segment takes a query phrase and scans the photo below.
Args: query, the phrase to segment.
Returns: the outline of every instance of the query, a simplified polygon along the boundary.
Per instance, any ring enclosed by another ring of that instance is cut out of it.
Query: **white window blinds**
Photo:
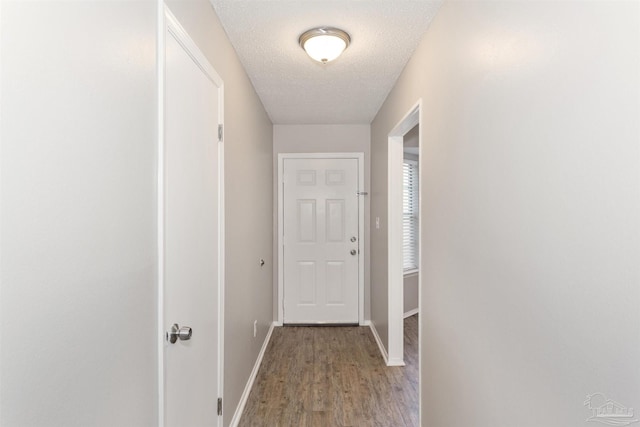
[[[418,165],[416,161],[405,159],[403,162],[403,268],[405,272],[418,269],[418,210],[419,206],[418,201]]]

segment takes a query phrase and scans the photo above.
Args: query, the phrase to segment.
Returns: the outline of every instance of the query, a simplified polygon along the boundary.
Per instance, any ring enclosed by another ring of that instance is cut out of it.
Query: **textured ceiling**
[[[274,124],[367,124],[371,122],[415,49],[443,0],[210,0],[214,7],[256,90]],[[331,26],[343,29],[351,35],[352,43],[341,57],[331,63],[324,65],[311,60],[298,44],[299,34],[316,26]]]

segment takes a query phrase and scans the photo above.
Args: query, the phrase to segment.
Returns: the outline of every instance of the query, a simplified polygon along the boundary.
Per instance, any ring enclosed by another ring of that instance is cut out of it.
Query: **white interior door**
[[[284,323],[292,324],[339,323],[359,323],[359,286],[358,281],[360,252],[358,187],[358,159],[312,158],[298,159],[288,158],[283,161],[283,187]]]
[[[197,48],[168,15],[168,29],[165,42],[164,195],[164,329],[170,331],[174,323],[182,328],[175,340],[165,340],[164,363],[164,426],[169,427],[195,427],[220,425],[216,402],[219,396],[220,320],[219,314],[221,217],[219,212],[221,184],[219,173],[220,161],[218,132],[221,83]]]

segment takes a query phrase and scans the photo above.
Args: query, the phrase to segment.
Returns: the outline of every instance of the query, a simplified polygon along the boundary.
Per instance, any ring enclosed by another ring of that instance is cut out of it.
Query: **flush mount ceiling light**
[[[325,64],[339,57],[344,50],[349,46],[351,40],[349,34],[342,30],[336,28],[326,27],[321,27],[309,30],[303,33],[299,38],[299,44],[307,53],[312,59]]]

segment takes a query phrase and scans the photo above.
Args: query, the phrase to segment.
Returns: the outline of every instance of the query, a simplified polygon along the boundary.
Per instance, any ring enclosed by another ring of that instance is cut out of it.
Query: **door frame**
[[[404,137],[414,126],[422,124],[422,99],[419,99],[388,134],[388,301],[388,366],[404,366],[404,282],[403,259],[403,218],[402,214],[403,196],[403,164],[404,154],[403,149]],[[423,279],[422,268],[422,240],[420,236],[422,224],[422,185],[418,197],[419,202],[418,229],[418,265],[419,277],[418,282],[419,296],[421,292]],[[418,181],[421,182],[423,160],[422,127],[420,127],[418,137],[419,154],[418,159]],[[421,298],[419,297],[419,305],[418,312],[421,313]]]
[[[364,217],[364,175],[364,152],[348,152],[346,153],[278,153],[277,207],[278,211],[277,231],[278,265],[277,314],[278,313],[276,325],[282,327],[284,320],[284,238],[283,234],[284,214],[284,189],[283,182],[284,172],[283,168],[285,159],[356,159],[358,162],[358,223],[358,231],[360,238],[360,253],[358,259],[358,321],[361,326],[365,325],[364,316],[364,266],[365,250]]]
[[[157,285],[158,379],[158,427],[164,427],[165,423],[166,386],[165,381],[165,351],[167,344],[165,338],[164,299],[165,280],[164,276],[165,264],[165,217],[164,213],[165,203],[165,134],[164,130],[165,110],[165,60],[166,36],[169,31],[198,66],[217,87],[219,92],[217,121],[220,125],[224,126],[224,84],[222,79],[196,44],[162,0],[157,0],[157,63],[157,130],[158,134],[157,151],[157,215],[156,219],[157,235]],[[217,396],[212,397],[212,405],[217,398],[223,398],[224,372],[224,291],[225,265],[224,170],[224,135],[216,142],[218,149],[218,239],[218,277],[217,283],[218,307],[217,378],[218,376]],[[222,416],[217,416],[216,425],[222,426]]]

